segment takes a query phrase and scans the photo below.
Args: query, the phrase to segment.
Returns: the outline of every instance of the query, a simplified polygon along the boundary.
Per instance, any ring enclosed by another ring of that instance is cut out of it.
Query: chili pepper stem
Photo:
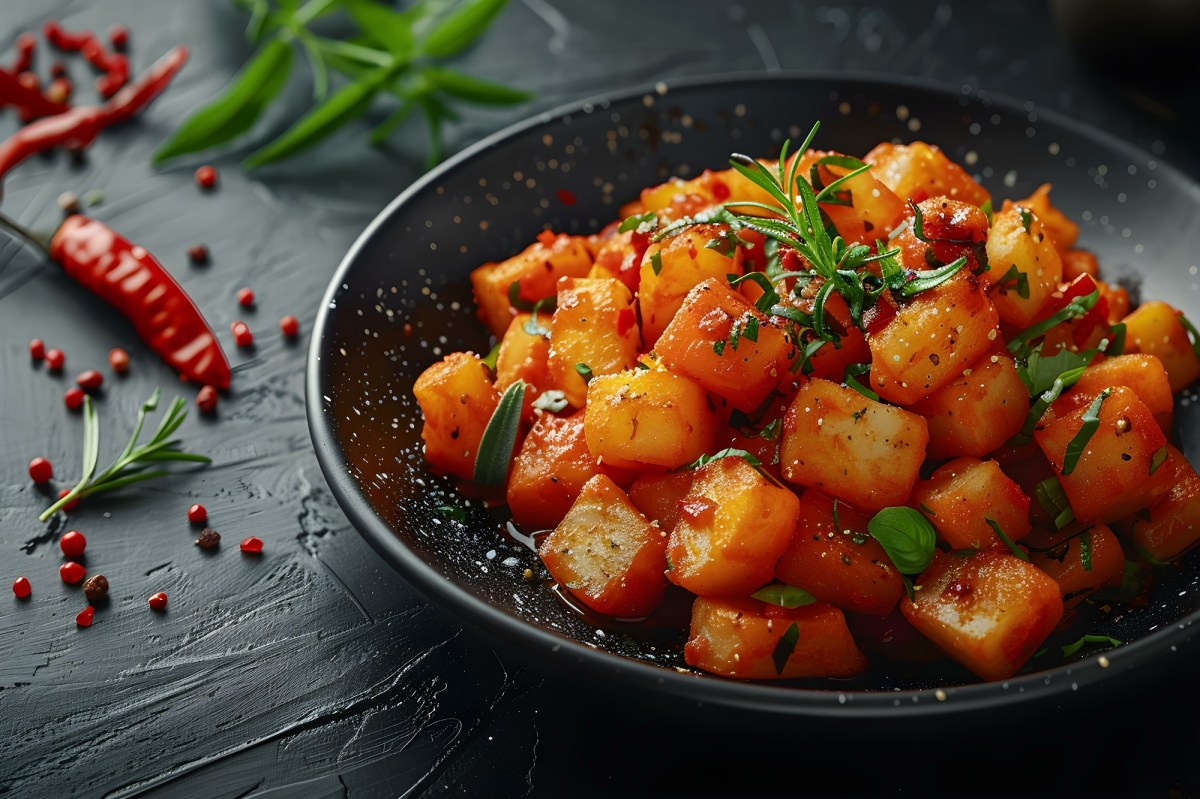
[[[22,239],[38,248],[49,259],[53,260],[50,255],[50,242],[52,235],[37,233],[26,228],[0,212],[0,228],[6,229],[18,238]]]

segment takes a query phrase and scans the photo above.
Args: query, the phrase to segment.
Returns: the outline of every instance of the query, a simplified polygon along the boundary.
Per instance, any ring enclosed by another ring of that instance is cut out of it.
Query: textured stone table
[[[193,163],[158,172],[148,165],[151,151],[189,110],[219,90],[250,51],[242,35],[245,18],[225,2],[8,0],[0,13],[0,61],[9,62],[15,35],[56,17],[70,29],[128,24],[135,72],[175,43],[189,44],[193,59],[174,85],[140,120],[103,134],[80,163],[62,154],[25,163],[6,183],[2,211],[32,226],[52,227],[59,192],[101,190],[105,200],[91,212],[161,256],[221,332],[243,317],[259,337],[251,352],[228,347],[235,365],[234,387],[215,419],[190,417],[181,431],[187,443],[215,458],[213,467],[86,504],[68,519],[89,537],[87,568],[111,580],[111,596],[87,631],[72,623],[84,597],[57,579],[59,522],[41,526],[35,516],[48,502],[28,481],[24,465],[39,453],[55,462],[60,480],[76,471],[82,422],[60,405],[70,375],[103,363],[109,347],[124,346],[134,357],[129,377],[109,382],[99,403],[106,455],[126,437],[135,407],[155,386],[193,396],[134,336],[127,322],[15,241],[0,236],[0,679],[0,795],[37,796],[573,796],[786,791],[960,794],[974,789],[1159,795],[1200,789],[1200,694],[1184,668],[1134,703],[1098,704],[1093,715],[1057,719],[1051,707],[1022,736],[998,737],[959,721],[936,738],[862,735],[825,743],[817,725],[782,735],[753,728],[703,730],[639,712],[561,674],[549,678],[493,648],[417,597],[350,528],[324,485],[309,444],[303,400],[304,345],[281,339],[275,321],[292,312],[308,332],[319,296],[343,252],[379,209],[421,172],[424,132],[415,124],[383,151],[365,145],[366,120],[304,157],[248,176],[235,166],[244,149],[211,160],[222,170],[219,189],[206,196],[190,180]],[[489,37],[464,58],[464,67],[538,92],[526,108],[467,112],[447,133],[452,150],[527,114],[605,90],[676,77],[741,71],[846,70],[917,76],[1019,97],[1106,129],[1197,174],[1191,97],[1114,87],[1072,60],[1041,3],[656,3],[513,0]],[[201,501],[226,540],[216,555],[199,551],[183,511]],[[69,354],[63,377],[31,366],[25,346],[35,336]],[[304,102],[309,86],[298,78],[258,132],[278,131]],[[35,584],[31,602],[14,601],[6,586],[19,573]],[[235,543],[250,534],[267,542],[262,558],[242,557]],[[202,241],[213,252],[210,266],[190,266],[185,250]],[[149,612],[145,598],[160,589],[171,596],[167,614]],[[258,306],[247,312],[233,298],[243,285],[256,289]],[[0,135],[16,127],[5,113]]]

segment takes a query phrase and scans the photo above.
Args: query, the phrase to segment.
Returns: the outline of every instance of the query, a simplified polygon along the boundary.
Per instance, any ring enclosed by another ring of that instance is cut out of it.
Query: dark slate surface
[[[59,191],[100,189],[106,199],[93,213],[161,256],[224,335],[233,319],[246,318],[259,337],[255,350],[234,351],[235,384],[215,420],[190,418],[181,431],[188,442],[216,459],[213,467],[80,507],[67,524],[38,525],[35,515],[47,502],[29,483],[24,466],[36,454],[51,458],[61,479],[75,473],[82,422],[60,405],[70,375],[103,363],[108,348],[123,345],[135,360],[129,378],[110,381],[99,404],[106,456],[121,445],[137,403],[157,385],[193,396],[133,335],[123,319],[10,239],[0,239],[0,652],[0,792],[16,796],[610,796],[754,792],[768,786],[816,794],[854,790],[906,794],[983,791],[1182,796],[1200,791],[1200,695],[1191,678],[1196,652],[1183,653],[1172,678],[1067,715],[1049,707],[1021,727],[990,730],[978,720],[957,719],[909,731],[856,730],[836,737],[820,729],[766,730],[754,724],[682,723],[639,702],[623,703],[563,673],[545,676],[481,642],[414,595],[349,527],[325,487],[309,445],[303,406],[304,346],[281,341],[274,323],[290,312],[308,329],[327,278],[360,229],[421,170],[422,131],[411,128],[386,152],[364,145],[364,122],[311,155],[249,177],[236,169],[237,152],[212,160],[222,170],[219,191],[203,195],[190,180],[190,165],[155,173],[148,154],[188,110],[218,90],[250,51],[240,33],[245,19],[227,3],[19,0],[0,12],[0,60],[9,61],[14,35],[54,16],[70,28],[130,25],[135,72],[176,42],[191,45],[193,60],[171,90],[139,121],[103,135],[81,163],[61,155],[24,164],[6,183],[2,211],[33,226],[52,227]],[[536,110],[625,85],[698,74],[787,69],[838,69],[920,76],[1031,100],[1123,137],[1197,175],[1197,151],[1189,142],[1195,97],[1158,79],[1138,86],[1113,83],[1073,61],[1042,4],[620,3],[514,0],[490,37],[465,58],[465,67],[538,91],[531,108],[470,113],[448,133],[452,149]],[[89,537],[88,569],[108,576],[113,590],[89,630],[74,628],[84,597],[58,580],[57,533],[76,526]],[[195,500],[205,503],[225,543],[216,555],[199,552],[183,511]],[[36,335],[68,352],[64,377],[30,366],[25,344]],[[309,90],[299,81],[259,133],[278,130]],[[252,533],[266,540],[263,558],[242,557],[235,542]],[[34,582],[31,601],[15,601],[6,586],[19,573]],[[212,249],[211,266],[189,266],[184,251],[198,241]],[[145,597],[160,589],[172,596],[167,614],[149,612]],[[247,313],[233,299],[242,285],[256,289],[259,305]],[[16,127],[4,114],[0,135]],[[91,77],[75,62],[77,82]]]

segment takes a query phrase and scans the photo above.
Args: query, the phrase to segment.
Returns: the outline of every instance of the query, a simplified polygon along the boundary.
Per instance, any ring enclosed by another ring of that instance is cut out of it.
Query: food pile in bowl
[[[425,370],[413,387],[424,418],[425,459],[434,470],[503,496],[517,527],[536,533],[540,558],[556,586],[599,618],[637,620],[654,614],[671,583],[693,594],[686,664],[728,678],[845,677],[863,672],[870,658],[923,662],[949,657],[985,680],[1006,680],[1040,654],[1049,635],[1068,628],[1081,602],[1121,607],[1142,595],[1156,567],[1177,557],[1200,539],[1200,477],[1169,439],[1175,394],[1200,376],[1200,333],[1169,304],[1152,300],[1133,309],[1126,289],[1102,281],[1095,256],[1075,247],[1079,228],[1052,205],[1048,188],[997,205],[969,174],[929,143],[879,144],[861,159],[812,147],[817,126],[800,146],[771,162],[734,154],[730,168],[647,188],[608,226],[590,237],[543,231],[523,253],[476,268],[471,277],[479,317],[499,342],[489,355],[455,352]],[[1086,634],[1073,647],[1121,642]]]

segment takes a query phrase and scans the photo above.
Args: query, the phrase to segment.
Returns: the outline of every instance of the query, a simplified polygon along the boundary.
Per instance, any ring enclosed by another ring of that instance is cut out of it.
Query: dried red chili
[[[99,132],[110,125],[129,119],[143,108],[163,90],[187,60],[188,52],[186,47],[179,45],[160,59],[138,80],[125,86],[101,106],[80,106],[64,110],[62,105],[53,114],[23,127],[0,145],[0,178],[33,154],[60,146],[81,149],[90,144]],[[18,97],[13,85],[20,87],[15,78],[11,84],[3,76],[8,74],[0,70],[0,105],[9,102],[19,105],[32,99],[28,91]],[[41,92],[32,92],[39,97]]]
[[[17,74],[31,69],[33,62],[33,56],[37,41],[36,37],[32,34],[28,33],[22,33],[17,37],[16,42],[17,57],[12,68],[12,72]]]
[[[77,33],[66,32],[56,20],[50,20],[43,24],[43,34],[51,45],[59,49],[69,51],[78,51],[94,38],[94,34],[90,30]]]
[[[53,468],[51,462],[47,459],[43,457],[37,457],[30,461],[28,470],[31,478],[36,484],[44,484],[50,481],[53,477]]]
[[[25,85],[17,75],[0,68],[0,108],[9,105],[14,105],[21,111],[23,118],[49,117],[66,113],[70,109],[66,104],[52,101],[36,88]]]
[[[114,306],[133,322],[136,330],[146,343],[174,368],[191,380],[224,388],[229,387],[231,375],[227,360],[215,335],[191,299],[158,261],[145,249],[132,243],[102,223],[74,214],[65,220],[51,240],[49,253],[75,280]]]
[[[215,529],[205,527],[195,541],[196,545],[205,550],[210,550],[216,548],[219,544],[221,536]]]
[[[106,597],[109,589],[109,582],[105,576],[97,574],[87,579],[83,585],[83,591],[90,604],[96,605]]]

